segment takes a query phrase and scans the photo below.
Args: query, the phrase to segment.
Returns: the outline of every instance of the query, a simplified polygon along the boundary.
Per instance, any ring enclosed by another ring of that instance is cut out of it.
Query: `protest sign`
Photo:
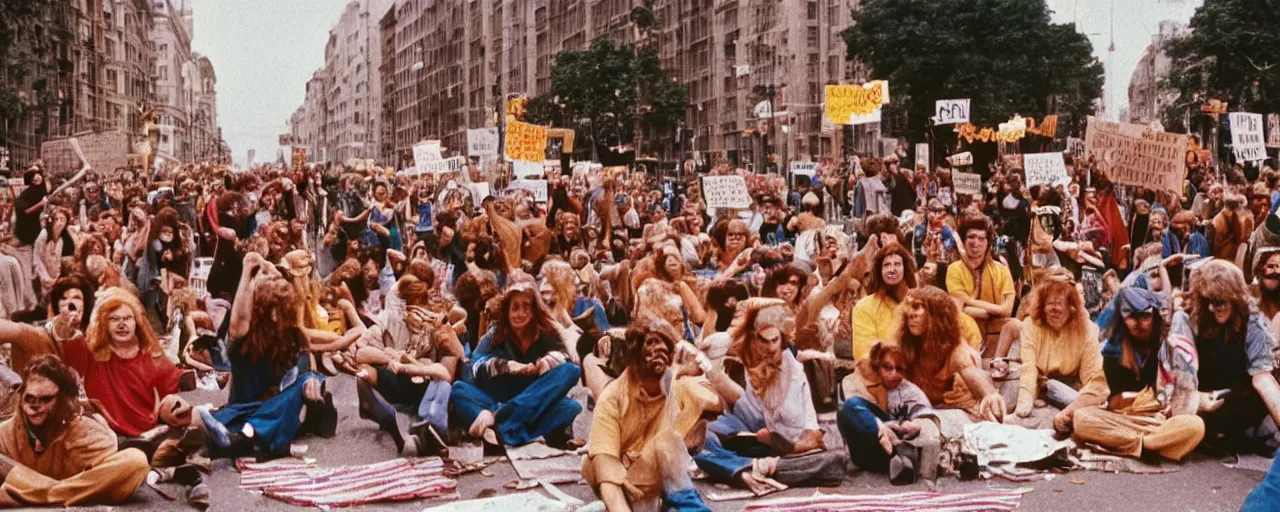
[[[970,121],[970,99],[954,99],[952,100],[937,100],[935,107],[935,124],[940,125],[966,123]]]
[[[1269,114],[1267,117],[1267,132],[1268,136],[1267,140],[1266,147],[1271,148],[1280,148],[1280,114]]]
[[[432,174],[439,174],[451,172],[459,172],[466,166],[466,157],[456,156],[449,158],[423,162],[416,166],[417,174],[427,173]]]
[[[496,156],[499,143],[498,129],[495,126],[490,128],[470,129],[467,132],[468,156],[473,157]]]
[[[545,175],[543,161],[532,162],[517,160],[512,162],[512,168],[514,176],[519,179],[532,178],[541,178]]]
[[[1076,157],[1083,157],[1085,153],[1085,142],[1083,139],[1072,137],[1067,137],[1067,153],[1068,153]]]
[[[925,143],[919,143],[915,145],[915,162],[916,166],[924,165],[927,170],[930,165],[930,151],[929,144]]]
[[[441,142],[438,140],[430,140],[413,146],[415,166],[421,167],[425,162],[437,161],[442,159],[441,148]]]
[[[732,176],[703,176],[702,181],[702,194],[708,208],[748,208],[750,204],[750,196],[748,192],[745,179],[741,176],[734,175]]]
[[[956,167],[973,165],[973,155],[969,152],[962,152],[948,157],[948,161],[951,165]]]
[[[1096,158],[1111,181],[1118,184],[1143,186],[1149,189],[1181,192],[1186,170],[1185,157],[1188,139],[1185,135],[1152,130],[1144,125],[1108,121],[1089,116],[1085,141],[1085,158]]]
[[[508,159],[515,161],[536,162],[540,163],[545,159],[546,149],[548,141],[547,127],[535,125],[518,121],[509,121],[506,126],[506,135],[505,152]]]
[[[1238,162],[1251,162],[1265,160],[1267,157],[1263,139],[1262,116],[1258,114],[1238,112],[1228,114],[1230,124],[1233,150],[1235,158]]]
[[[1026,178],[1026,186],[1066,184],[1070,183],[1070,179],[1066,172],[1063,154],[1059,152],[1023,154],[1023,166]]]
[[[511,182],[509,188],[514,189],[524,189],[529,191],[533,194],[535,202],[547,202],[548,198],[547,181],[540,179],[519,179]]]
[[[816,174],[817,166],[817,162],[792,162],[790,167],[792,175],[798,175],[813,176]]]
[[[464,185],[472,194],[473,204],[480,205],[483,200],[491,195],[490,183],[485,182],[477,182]]]
[[[980,194],[982,182],[980,174],[957,171],[952,171],[952,181],[956,194],[965,194],[975,196]]]
[[[855,124],[855,116],[867,116],[876,113],[877,119],[880,106],[889,102],[889,85],[887,81],[874,81],[861,85],[826,85],[825,90],[825,109],[826,117],[834,124]]]

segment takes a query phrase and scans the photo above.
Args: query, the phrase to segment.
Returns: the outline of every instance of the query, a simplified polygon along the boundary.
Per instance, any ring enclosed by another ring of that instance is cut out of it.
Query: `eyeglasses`
[[[125,322],[134,320],[134,315],[117,315],[108,317],[108,321],[112,323]]]
[[[748,235],[744,233],[728,233],[726,236],[727,239],[745,239]]]
[[[57,394],[43,395],[23,394],[23,404],[33,406],[38,405],[43,406],[47,406],[53,403],[57,399]]]
[[[788,279],[785,284],[798,287],[800,285],[800,281],[798,279],[792,278],[793,279]]]

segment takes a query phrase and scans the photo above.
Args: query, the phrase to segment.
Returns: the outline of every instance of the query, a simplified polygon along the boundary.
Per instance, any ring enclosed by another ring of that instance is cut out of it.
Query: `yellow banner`
[[[508,121],[506,126],[505,155],[512,160],[531,162],[543,162],[548,141],[547,127],[540,126],[518,121]]]
[[[851,124],[851,118],[856,115],[861,116],[870,115],[883,105],[889,102],[889,85],[887,81],[874,81],[861,85],[825,85],[825,112],[828,119],[832,124]]]

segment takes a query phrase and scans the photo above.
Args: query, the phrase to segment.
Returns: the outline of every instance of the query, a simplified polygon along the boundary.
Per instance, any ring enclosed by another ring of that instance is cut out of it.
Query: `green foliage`
[[[1188,106],[1196,113],[1200,104],[1216,98],[1228,102],[1231,110],[1261,113],[1280,113],[1280,0],[1206,0],[1191,18],[1189,34],[1169,44],[1168,53],[1173,60],[1168,77],[1161,85],[1178,91],[1179,99],[1165,111],[1166,126],[1180,123]]]
[[[605,39],[596,39],[587,50],[562,52],[557,55],[552,68],[549,92],[530,100],[526,116],[530,122],[571,127],[598,144],[615,145],[632,143],[635,138],[636,116],[640,114],[639,125],[650,134],[668,133],[683,114],[687,104],[687,97],[684,87],[673,80],[672,75],[661,67],[656,52],[649,48],[638,50],[630,45],[618,46]]]
[[[1054,25],[1044,0],[865,0],[854,14],[855,24],[843,33],[849,55],[871,66],[873,79],[889,80],[892,103],[908,111],[907,135],[921,139],[937,100],[971,98],[971,120],[978,126],[993,127],[1016,114],[1038,118],[1048,114],[1060,115],[1060,131],[1092,111],[1092,101],[1100,95],[1104,79],[1104,68],[1092,54],[1092,44],[1071,25]]]

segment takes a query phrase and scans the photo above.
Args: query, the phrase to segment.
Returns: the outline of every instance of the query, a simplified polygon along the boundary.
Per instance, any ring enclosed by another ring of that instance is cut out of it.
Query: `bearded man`
[[[146,454],[136,449],[117,450],[117,437],[104,419],[83,409],[79,402],[79,378],[75,371],[52,354],[34,358],[23,374],[22,400],[17,416],[0,424],[0,477],[4,478],[0,491],[0,507],[106,505],[123,503],[138,489],[145,479],[149,469]]]
[[[788,485],[823,485],[842,480],[848,461],[846,452],[826,451],[804,368],[793,355],[792,338],[794,326],[785,302],[779,299],[750,299],[740,304],[729,334],[733,340],[728,352],[734,360],[726,360],[724,371],[713,367],[708,375],[715,388],[730,409],[709,425],[710,434],[694,460],[713,480],[743,484],[759,496]]]
[[[677,350],[678,337],[674,328],[665,320],[642,318],[626,331],[626,370],[601,393],[595,409],[587,457],[583,459],[582,470],[583,476],[611,511],[627,511],[634,504],[662,501],[663,509],[688,510],[708,510],[693,487],[686,470],[688,458],[686,439],[690,437],[704,411],[718,407],[718,398],[704,378],[684,376],[702,373],[694,351]],[[678,351],[686,357],[679,367],[673,365]],[[704,357],[700,359],[708,369],[710,365]]]

